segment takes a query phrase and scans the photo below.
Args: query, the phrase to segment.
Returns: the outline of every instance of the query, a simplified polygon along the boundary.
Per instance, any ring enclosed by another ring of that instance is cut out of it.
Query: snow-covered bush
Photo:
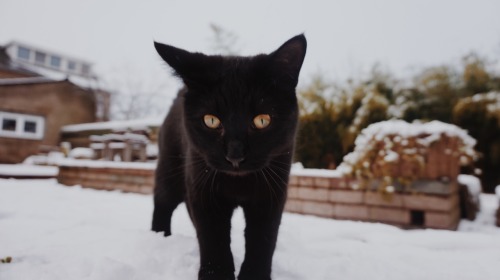
[[[468,131],[472,137],[478,140],[476,149],[482,155],[477,165],[482,169],[481,181],[486,192],[493,192],[500,179],[500,174],[497,167],[500,166],[500,92],[493,92],[481,94],[477,94],[471,97],[461,99],[454,108],[453,115],[455,123]]]
[[[423,178],[428,179],[436,179],[457,176],[459,171],[459,164],[466,165],[471,163],[477,155],[473,148],[476,142],[467,132],[453,125],[435,121],[427,123],[409,123],[399,120],[391,120],[372,124],[362,131],[355,141],[355,148],[353,152],[345,156],[341,168],[349,173],[363,184],[374,178],[382,180],[382,187],[394,192],[393,182],[397,182],[406,187],[414,180]]]

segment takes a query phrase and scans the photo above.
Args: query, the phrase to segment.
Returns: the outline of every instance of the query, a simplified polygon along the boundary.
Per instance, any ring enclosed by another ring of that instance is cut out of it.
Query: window
[[[69,60],[67,66],[68,70],[73,71],[77,70],[76,69],[76,62]]]
[[[36,133],[37,123],[38,122],[32,121],[27,120],[24,124],[24,132],[29,133]]]
[[[25,59],[25,60],[29,60],[30,58],[30,49],[23,47],[19,46],[17,50],[18,50],[17,54],[18,58]]]
[[[0,137],[16,138],[29,139],[43,139],[45,120],[42,116],[13,113],[0,111]]]
[[[36,63],[45,64],[46,56],[46,54],[42,52],[36,51],[35,54],[35,61]]]
[[[55,68],[60,68],[61,62],[61,58],[58,56],[51,56],[50,63],[51,66]]]
[[[15,131],[16,129],[16,119],[8,118],[4,118],[2,122],[2,130],[7,131]]]
[[[86,64],[82,64],[81,67],[81,71],[83,75],[89,75],[90,73],[90,65]]]

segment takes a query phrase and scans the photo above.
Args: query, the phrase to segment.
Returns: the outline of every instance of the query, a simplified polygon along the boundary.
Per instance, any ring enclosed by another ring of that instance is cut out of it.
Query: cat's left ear
[[[297,86],[299,74],[305,57],[307,46],[307,42],[305,36],[301,34],[290,39],[275,51],[269,55],[271,57],[272,63],[273,74],[280,84],[293,87],[294,88]]]
[[[188,87],[193,87],[199,85],[205,85],[216,81],[219,76],[219,71],[217,70],[221,63],[222,58],[217,56],[208,56],[201,53],[192,53],[182,49],[156,42],[153,43],[158,53],[164,61],[174,69],[176,75],[180,77]]]

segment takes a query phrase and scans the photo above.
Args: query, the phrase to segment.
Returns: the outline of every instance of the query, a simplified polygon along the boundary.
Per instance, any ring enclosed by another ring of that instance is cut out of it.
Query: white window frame
[[[13,138],[27,139],[38,140],[43,139],[44,135],[45,127],[45,118],[41,116],[32,115],[0,111],[0,137]],[[3,130],[3,119],[16,119],[16,126],[15,131],[11,131]],[[36,131],[33,133],[24,131],[24,127],[26,122],[36,122]]]
[[[15,55],[16,59],[18,59],[26,61],[30,61],[32,56],[33,51],[29,48],[24,46],[19,46],[19,44],[16,48]],[[19,51],[20,53],[21,49],[24,49],[28,51],[28,56],[27,58],[19,56]]]

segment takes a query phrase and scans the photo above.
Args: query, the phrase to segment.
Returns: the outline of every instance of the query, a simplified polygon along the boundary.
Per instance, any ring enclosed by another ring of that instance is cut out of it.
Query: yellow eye
[[[260,114],[262,115],[257,115],[253,120],[253,122],[256,128],[261,129],[263,129],[269,126],[271,119],[270,115],[266,114]]]
[[[204,116],[204,122],[207,127],[214,129],[219,128],[220,124],[221,124],[220,119],[213,115],[208,114]]]

